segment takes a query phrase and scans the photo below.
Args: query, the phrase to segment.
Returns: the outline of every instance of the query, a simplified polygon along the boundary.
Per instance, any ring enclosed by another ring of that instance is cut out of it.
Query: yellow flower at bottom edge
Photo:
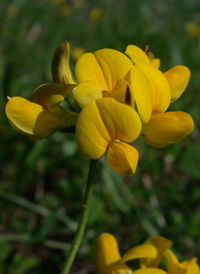
[[[9,121],[14,128],[15,129],[22,134],[29,136],[33,139],[38,140],[43,139],[47,137],[57,130],[60,130],[75,125],[77,118],[78,114],[69,110],[65,110],[58,105],[66,98],[66,97],[71,91],[75,87],[73,85],[49,84],[45,84],[38,87],[33,93],[29,101],[21,97],[11,97],[6,105],[6,114]]]
[[[141,121],[138,115],[134,109],[111,98],[102,98],[93,101],[83,108],[79,115],[76,125],[75,136],[80,150],[83,154],[92,159],[98,159],[102,157],[107,149],[107,160],[108,164],[114,171],[127,176],[132,176],[136,168],[138,160],[138,153],[136,149],[128,144],[134,141],[139,136],[141,129]]]
[[[166,272],[162,270],[154,268],[144,269],[133,271],[129,268],[126,262],[137,259],[145,258],[154,259],[157,257],[157,249],[153,245],[147,244],[143,244],[130,249],[122,257],[120,254],[118,248],[117,242],[114,236],[108,233],[103,233],[99,235],[95,242],[95,266],[97,274],[155,274],[166,274]]]
[[[169,274],[200,274],[200,269],[197,263],[196,264],[197,258],[193,258],[189,260],[181,262],[178,261],[177,257],[173,254],[171,250],[167,250],[163,255],[163,260],[168,273]]]
[[[144,242],[144,244],[135,247],[130,249],[122,256],[120,255],[118,247],[117,242],[114,236],[108,233],[103,233],[95,240],[95,266],[97,274],[199,274],[200,272],[199,267],[196,262],[197,260],[196,258],[180,263],[176,257],[169,248],[171,247],[172,243],[168,240],[163,237],[159,236],[153,237]],[[138,270],[132,271],[125,262],[139,258],[140,262],[140,266]],[[166,271],[158,268],[161,260],[163,260]]]
[[[198,258],[193,258],[189,260],[180,263],[174,253],[169,249],[171,246],[171,242],[162,237],[157,236],[159,237],[155,237],[148,239],[145,243],[145,244],[149,244],[153,246],[157,249],[157,257],[154,259],[145,258],[147,259],[141,259],[140,262],[141,268],[145,271],[153,267],[158,267],[162,260],[168,274],[200,274],[200,270],[199,267],[196,262]]]

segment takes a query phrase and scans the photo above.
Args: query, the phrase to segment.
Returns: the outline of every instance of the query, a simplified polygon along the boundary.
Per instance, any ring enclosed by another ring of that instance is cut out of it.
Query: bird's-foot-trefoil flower
[[[150,145],[156,147],[163,147],[182,139],[192,131],[193,127],[193,121],[189,114],[180,111],[172,112],[165,112],[169,106],[170,102],[174,101],[182,94],[186,87],[190,77],[190,73],[187,67],[183,66],[176,66],[164,74],[159,70],[160,60],[151,53],[147,47],[145,51],[133,45],[127,47],[126,53],[130,58],[118,51],[111,49],[104,49],[91,53],[83,54],[76,63],[75,72],[76,80],[77,84],[71,93],[70,100],[77,103],[81,109],[85,108],[88,104],[100,98],[113,98],[117,101],[130,106],[137,111],[142,123],[142,130],[141,134],[144,140]],[[54,63],[53,77],[55,81],[65,84],[74,82],[69,66],[69,47],[67,43],[59,47],[54,56]],[[107,159],[110,166],[114,166],[114,159],[116,165],[118,158],[129,154],[115,154],[114,158],[113,148],[120,147],[120,153],[124,147],[124,143],[112,140],[109,144],[107,154]],[[86,152],[86,142],[84,145],[80,142],[83,132],[76,130],[76,137],[80,150],[93,160],[95,156]],[[83,112],[77,126],[79,129],[80,121],[84,121],[85,112]],[[92,136],[88,127],[88,132],[84,131],[84,136]],[[86,119],[89,124],[92,118],[88,116]],[[131,129],[134,130],[134,125]],[[92,145],[88,144],[89,148]],[[125,174],[125,173],[117,171],[120,173]],[[111,167],[115,170],[118,169]]]
[[[57,130],[61,130],[73,127],[74,128],[77,120],[79,108],[73,99],[71,101],[71,96],[73,89],[77,86],[73,78],[69,65],[70,48],[68,42],[59,46],[55,52],[52,63],[52,69],[53,83],[49,83],[41,85],[34,90],[29,101],[21,97],[12,97],[8,102],[6,106],[6,115],[12,126],[20,133],[27,135],[33,139],[38,140],[46,138]],[[72,110],[68,109],[64,109],[60,104],[66,99],[72,106]]]
[[[159,69],[160,60],[151,53],[148,48],[144,51],[133,45],[128,46],[125,54],[113,49],[102,49],[92,53],[86,53],[81,56],[76,63],[75,72],[76,80],[72,75],[69,64],[70,45],[66,43],[59,46],[55,51],[52,63],[52,69],[53,83],[40,86],[33,94],[30,101],[17,97],[11,98],[6,107],[6,112],[10,122],[18,131],[35,139],[42,139],[47,137],[52,133],[75,124],[79,113],[82,108],[76,128],[76,137],[80,150],[91,159],[99,159],[107,150],[107,160],[110,167],[118,173],[131,176],[135,171],[137,165],[138,153],[133,147],[127,144],[136,139],[140,134],[149,145],[160,148],[181,140],[193,130],[193,121],[189,114],[180,111],[166,112],[170,102],[174,102],[184,92],[190,77],[190,70],[184,66],[176,66],[163,74]],[[130,136],[127,129],[123,134],[124,139],[120,138],[121,130],[125,126],[120,126],[116,121],[117,119],[126,125],[128,117],[132,117],[129,112],[135,113],[140,121],[136,125],[134,120],[128,130],[137,133],[134,138],[126,140],[125,135]],[[101,126],[98,118],[101,113],[101,119],[110,115],[112,122],[106,125],[107,133],[111,138],[106,138],[101,132]],[[64,109],[58,104],[66,99],[73,111]],[[102,137],[106,140],[103,144],[99,141]],[[101,146],[101,154],[96,152]],[[93,115],[88,114],[91,107]],[[95,100],[99,100],[96,108]],[[117,113],[124,117],[122,120]],[[81,124],[86,125],[85,130]],[[111,102],[106,104],[99,102]],[[96,129],[93,133],[94,124]]]
[[[75,70],[75,74],[78,84],[75,90],[75,98],[81,108],[82,108],[92,101],[104,97],[113,97],[118,96],[118,99],[124,101],[125,99],[126,90],[128,87],[128,83],[123,79],[132,66],[132,63],[128,57],[120,52],[116,50],[110,49],[102,49],[92,53],[86,53],[82,55],[76,64]]]
[[[197,259],[195,258],[180,263],[177,258],[174,254],[170,249],[172,245],[171,241],[168,240],[163,237],[158,236],[151,238],[146,241],[141,245],[134,247],[129,250],[121,257],[118,247],[117,242],[114,236],[108,233],[103,233],[99,235],[95,242],[95,266],[97,274],[199,274],[200,270],[198,264],[196,263]],[[127,262],[135,259],[139,259],[140,264],[139,268],[133,270],[128,266]],[[159,268],[161,262],[163,262],[165,269],[163,270]]]
[[[151,116],[152,110],[150,94],[150,86],[143,72],[138,65],[133,65],[133,62],[124,54],[116,50],[104,48],[93,53],[86,53],[82,55],[76,63],[75,72],[77,86],[72,92],[72,97],[78,104],[81,109],[93,100],[105,97],[110,97],[114,98],[118,101],[129,105],[138,110],[141,118],[144,122],[148,122]],[[75,83],[69,67],[69,46],[67,43],[59,46],[54,55],[52,67],[53,78],[55,82],[66,84],[67,83]],[[127,89],[129,92],[129,96],[127,99]]]
[[[118,101],[129,105],[135,108],[136,106],[143,121],[148,122],[151,115],[150,88],[144,74],[138,66],[134,66],[130,59],[127,56],[116,50],[110,49],[103,49],[92,53],[87,53],[82,55],[76,64],[75,73],[78,84],[74,92],[75,98],[81,108],[85,106],[93,100],[104,97],[112,97]],[[127,91],[129,91],[129,96],[127,99]],[[141,108],[141,105],[146,107]],[[131,86],[129,82],[129,81],[131,81]]]
[[[76,126],[76,130],[75,132],[76,138],[79,148],[83,154],[92,159],[98,159],[104,155],[107,150],[107,161],[110,167],[117,172],[124,175],[132,176],[136,168],[138,160],[138,153],[136,149],[128,144],[134,141],[139,136],[141,129],[141,121],[136,111],[131,107],[121,103],[112,98],[101,98],[88,103],[83,109],[79,115]]]
[[[152,108],[152,112],[150,120],[147,122],[143,120],[142,130],[141,134],[146,143],[154,147],[161,148],[181,140],[192,132],[194,125],[193,120],[189,114],[181,111],[174,111],[166,112],[170,104],[178,99],[182,94],[186,88],[190,78],[190,70],[185,66],[179,65],[174,67],[163,73],[159,69],[160,61],[151,53],[146,48],[146,52],[133,45],[129,45],[126,50],[126,54],[131,58],[132,62],[142,70],[150,86],[150,93]],[[145,105],[141,106],[141,108],[145,109]]]
[[[32,94],[29,101],[19,96],[9,98],[8,102],[6,105],[6,114],[9,121],[14,128],[19,132],[32,138],[33,139],[38,140],[46,138],[57,130],[61,130],[71,126],[75,126],[78,114],[70,110],[66,110],[62,108],[59,104],[65,99],[74,87],[74,85],[64,85],[52,83],[53,84],[45,84],[38,87]]]

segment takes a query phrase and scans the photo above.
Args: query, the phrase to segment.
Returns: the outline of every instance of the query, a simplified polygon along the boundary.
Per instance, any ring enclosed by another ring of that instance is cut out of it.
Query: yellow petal
[[[155,57],[154,56],[151,52],[150,54],[150,59],[149,58],[146,53],[139,48],[133,45],[129,45],[131,46],[128,46],[125,53],[129,56],[134,63],[139,66],[142,71],[147,79],[148,82],[150,86],[151,91],[151,95],[152,107],[153,112],[165,112],[167,109],[170,103],[171,97],[171,95],[168,83],[162,72],[157,69],[158,64],[154,63],[151,64],[150,60],[151,59]],[[154,61],[158,63],[160,62],[158,61]],[[147,46],[147,50],[148,52],[148,48]]]
[[[76,126],[76,139],[80,150],[88,157],[94,159],[98,159],[104,154],[108,144],[113,140],[121,140],[127,142],[131,142],[135,140],[140,133],[141,129],[141,122],[135,110],[128,106],[124,104],[118,102],[112,98],[101,98],[93,101],[83,108],[79,116]]]
[[[96,101],[92,101],[92,102],[88,104],[84,107],[80,113],[77,121],[75,134],[77,143],[80,150],[83,154],[92,159],[97,159],[103,156],[107,148],[108,143],[112,140],[108,132],[106,127],[103,122],[99,112],[99,110],[96,104]]]
[[[152,65],[156,68],[159,69],[160,65],[160,59],[156,58],[155,57],[153,53],[148,51],[149,48],[147,46],[146,51],[147,49],[147,55],[150,61],[151,65]]]
[[[138,151],[133,147],[123,142],[115,141],[114,141],[109,144],[107,154],[107,162],[111,169],[120,174],[131,177],[135,172],[137,166],[138,160],[139,154],[138,156]]]
[[[155,259],[157,256],[157,249],[152,245],[148,244],[144,244],[135,247],[129,250],[124,254],[119,262],[120,263],[124,263],[131,260],[135,259],[144,258],[148,258]]]
[[[177,258],[174,253],[170,250],[169,249],[165,251],[162,257],[163,262],[169,274],[175,273],[174,274],[178,273],[182,274],[186,274],[186,270],[183,268],[179,266],[179,262]]]
[[[138,47],[134,45],[131,45],[127,46],[125,53],[127,55],[130,57],[134,64],[137,64],[142,62],[147,64],[151,64],[150,63],[149,59],[147,55],[143,50]]]
[[[109,273],[108,268],[111,264],[112,264],[116,263],[121,257],[118,248],[117,242],[114,236],[108,233],[101,233],[95,241],[95,263],[96,273],[99,274],[111,274],[111,270]]]
[[[41,106],[35,103],[33,103],[23,98],[19,97],[12,97],[8,102],[6,106],[6,114],[12,126],[21,133],[29,136],[37,140],[46,138],[56,130],[62,128],[65,123],[65,112],[60,109],[60,113],[55,114],[50,112]]]
[[[93,53],[87,53],[82,55],[78,61],[76,65],[75,74],[77,79],[79,83],[85,81],[91,81],[101,86],[104,86],[105,89],[111,92],[114,88],[120,78],[124,78],[127,73],[132,66],[132,63],[127,56],[118,51],[111,49],[103,49],[97,51]]]
[[[146,241],[145,240],[145,244],[150,244],[156,248],[157,250],[157,257],[154,259],[141,259],[141,267],[144,268],[153,267],[157,267],[159,264],[162,256],[165,251],[170,248],[172,244],[171,241],[168,240],[160,236],[156,236],[151,238]]]
[[[160,65],[160,59],[156,58],[150,61],[151,65],[152,65],[156,68],[159,69]]]
[[[119,79],[115,87],[111,93],[110,96],[114,98],[118,101],[122,103],[124,103],[132,107],[134,106],[134,101],[132,89],[128,82],[124,79]]]
[[[197,263],[194,262],[188,267],[187,274],[200,274],[200,269]]]
[[[30,98],[30,102],[31,101],[40,105],[50,110],[54,108],[64,100],[71,92],[75,86],[76,85],[65,85],[53,83],[49,83],[41,85],[35,89]]]
[[[141,131],[141,121],[136,111],[132,108],[126,105],[119,102],[112,98],[104,98],[96,100],[96,104],[98,108],[101,118],[106,127],[108,132],[111,137],[111,140],[120,140],[129,143],[134,141],[139,135]]]
[[[173,102],[177,100],[182,94],[186,88],[188,84],[190,77],[191,74],[189,69],[185,66],[179,65],[170,69],[164,73],[165,76],[168,82],[171,92],[171,102]]]
[[[65,44],[61,44],[56,50],[53,57],[52,66],[52,71],[53,81],[54,83],[69,84],[75,84],[69,65],[70,48],[68,43],[63,43]]]
[[[150,119],[152,111],[151,92],[150,86],[144,74],[141,70],[137,65],[134,65],[131,70],[127,74],[125,79],[129,82],[132,89],[134,99],[135,99],[136,104],[139,115],[143,121],[147,123]]]
[[[196,257],[192,258],[192,259],[181,262],[181,265],[187,269],[193,264],[197,262],[197,258]]]
[[[171,250],[166,250],[168,251],[165,251],[162,258],[163,260],[163,262],[169,274],[199,274],[200,272],[199,267],[196,262],[197,260],[197,258],[193,258],[190,260],[185,261],[180,263],[179,262],[177,258]]]
[[[147,269],[142,269],[134,271],[132,274],[166,274],[168,273],[160,269],[154,268],[145,268]]]
[[[173,111],[175,112],[170,112],[153,114],[148,124],[143,123],[142,132],[141,134],[145,142],[151,146],[158,148],[160,148],[164,147],[181,140],[191,133],[193,129],[194,125],[193,121],[190,115],[184,112],[178,111]]]
[[[79,59],[76,64],[75,72],[76,78],[79,84],[80,83],[85,81],[89,81],[94,83],[100,86],[102,86],[106,89],[108,90],[108,87],[105,79],[104,74],[93,53],[85,53],[87,54],[83,54]]]
[[[170,103],[171,98],[171,94],[170,90],[169,85],[163,73],[162,72],[151,65],[140,63],[139,66],[140,68],[143,72],[150,86],[151,91],[152,111],[155,112],[165,112],[167,109]]]
[[[105,90],[105,88],[96,84],[96,83],[90,81],[86,81],[77,85],[77,86],[75,89],[74,97],[78,104],[81,108],[85,107],[88,103],[92,101],[103,97],[107,97],[109,96],[109,92]]]

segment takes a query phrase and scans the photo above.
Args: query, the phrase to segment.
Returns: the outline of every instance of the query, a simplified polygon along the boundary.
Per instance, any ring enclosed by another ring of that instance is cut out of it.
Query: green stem
[[[81,219],[78,226],[75,237],[68,255],[63,268],[61,272],[61,274],[68,274],[75,257],[83,237],[84,231],[87,223],[90,205],[92,194],[94,183],[94,178],[96,169],[97,161],[98,160],[91,160],[87,183],[84,197],[82,213]]]

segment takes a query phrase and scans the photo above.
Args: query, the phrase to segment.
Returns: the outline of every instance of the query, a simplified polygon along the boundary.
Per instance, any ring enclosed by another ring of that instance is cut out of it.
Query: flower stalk
[[[61,274],[68,274],[75,257],[79,247],[84,234],[84,231],[87,223],[89,212],[92,194],[94,184],[94,180],[97,163],[97,160],[91,160],[90,166],[87,183],[84,198],[82,208],[83,206],[81,219],[78,226],[75,237],[68,255],[66,259],[65,263],[61,272]]]

